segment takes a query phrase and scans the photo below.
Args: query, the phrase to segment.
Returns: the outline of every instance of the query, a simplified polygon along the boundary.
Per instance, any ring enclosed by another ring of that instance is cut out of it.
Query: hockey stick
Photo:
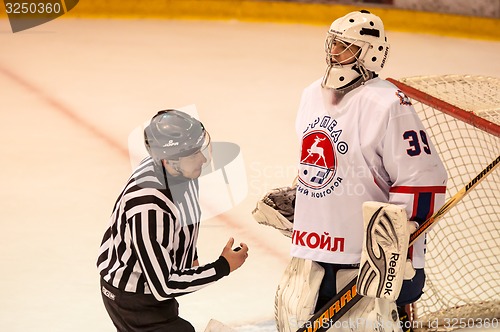
[[[357,275],[352,281],[348,283],[345,287],[306,322],[296,332],[322,332],[326,331],[360,300],[363,297],[356,292]],[[500,164],[500,155],[494,160],[473,179],[452,197],[436,212],[424,222],[420,226],[415,232],[411,234],[409,241],[409,246],[413,245],[420,236],[431,229],[440,219],[456,205],[472,190],[488,175],[492,173],[495,168]]]

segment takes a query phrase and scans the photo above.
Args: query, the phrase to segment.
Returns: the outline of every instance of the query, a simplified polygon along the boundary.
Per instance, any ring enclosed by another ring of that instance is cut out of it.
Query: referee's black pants
[[[156,300],[153,295],[147,294],[140,294],[121,291],[101,279],[101,293],[104,304],[107,311],[118,332],[195,332],[194,327],[187,321],[178,316],[178,302],[174,299],[163,301]]]

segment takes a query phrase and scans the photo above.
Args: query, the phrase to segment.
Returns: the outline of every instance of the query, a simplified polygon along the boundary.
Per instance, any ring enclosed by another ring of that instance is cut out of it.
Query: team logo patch
[[[405,95],[401,90],[397,90],[396,94],[400,100],[400,104],[403,105],[409,106],[412,105],[410,98]]]
[[[310,188],[316,189],[320,189],[328,185],[333,178],[336,172],[336,154],[334,149],[334,145],[329,135],[322,131],[312,131],[303,138],[300,162],[302,167],[299,176],[299,181]]]

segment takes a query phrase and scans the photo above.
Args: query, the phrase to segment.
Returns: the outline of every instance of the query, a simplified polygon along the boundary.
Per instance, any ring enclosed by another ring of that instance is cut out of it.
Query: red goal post
[[[426,330],[450,330],[468,327],[500,327],[500,177],[499,172],[493,172],[458,205],[447,214],[427,235],[426,272],[427,278],[423,296],[413,307],[414,328]],[[397,79],[387,78],[408,96],[424,124],[447,169],[449,177],[447,195],[452,195],[500,154],[500,79],[492,77],[465,75],[443,75],[439,76],[422,76]]]

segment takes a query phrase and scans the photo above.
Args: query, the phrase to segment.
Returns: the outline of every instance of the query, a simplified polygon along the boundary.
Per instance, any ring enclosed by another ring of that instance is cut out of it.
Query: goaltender
[[[280,331],[294,331],[325,305],[349,281],[358,275],[358,293],[365,295],[341,320],[355,319],[355,323],[337,324],[333,326],[352,331],[376,331],[377,324],[366,323],[371,319],[376,322],[388,322],[392,331],[412,330],[404,307],[420,298],[425,281],[424,264],[425,238],[421,238],[408,249],[408,235],[442,205],[445,197],[447,174],[438,154],[411,103],[410,99],[389,82],[380,78],[377,73],[387,64],[389,48],[382,20],[370,12],[363,10],[340,17],[331,24],[325,43],[327,69],[323,77],[314,82],[304,90],[296,120],[296,129],[301,145],[297,179],[293,188],[282,188],[271,192],[259,203],[253,214],[260,223],[273,225],[291,237],[291,261],[277,292],[277,322]],[[273,209],[285,206],[284,216],[273,217]],[[294,289],[297,284],[304,285],[302,289]],[[396,321],[396,307],[401,322]]]

